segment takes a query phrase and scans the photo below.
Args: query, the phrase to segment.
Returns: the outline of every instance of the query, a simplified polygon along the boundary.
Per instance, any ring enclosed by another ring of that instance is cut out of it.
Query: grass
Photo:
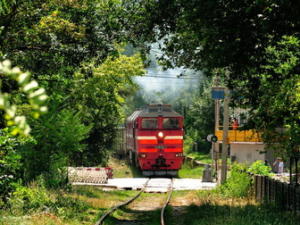
[[[169,225],[231,225],[295,225],[300,224],[299,220],[300,218],[288,212],[281,212],[272,206],[261,205],[257,203],[251,198],[226,198],[214,191],[175,191],[172,196],[170,204],[167,208],[166,213],[166,223]],[[120,224],[134,224],[159,225],[159,219],[160,209],[154,207],[149,209],[141,207],[137,208],[135,204],[130,204],[130,205],[116,211],[105,224],[107,225]],[[161,205],[166,196],[157,194],[143,194],[141,199],[139,199],[137,204],[144,202],[144,207],[150,204],[153,198],[157,198],[159,205]]]
[[[203,174],[204,167],[193,167],[188,163],[186,162],[179,171],[178,176],[180,178],[195,178],[197,179],[202,178],[202,174]]]
[[[105,224],[106,225],[112,225],[117,223],[121,221],[131,223],[133,224],[158,225],[160,224],[160,210],[167,196],[166,194],[152,193],[143,193],[137,200],[127,206],[117,210],[109,217]]]
[[[193,158],[195,160],[199,161],[203,163],[210,164],[212,163],[212,159],[210,154],[206,154],[201,152],[190,152],[192,153],[188,153],[187,156]]]
[[[264,206],[253,205],[237,206],[225,204],[223,205],[208,203],[206,203],[199,206],[195,205],[191,205],[186,208],[182,220],[182,224],[197,225],[212,225],[210,224],[219,225],[272,225],[294,225],[299,224],[299,220],[291,216],[291,213],[284,213],[278,211],[272,207]]]
[[[171,214],[172,216],[169,225],[183,225],[187,224],[192,225],[295,225],[300,224],[300,217],[295,215],[290,212],[283,212],[272,206],[262,205],[257,203],[251,198],[226,198],[215,191],[198,191],[194,192],[188,191],[183,192],[174,192],[171,202],[172,207]],[[183,206],[176,205],[176,202],[180,200],[181,198],[186,200],[190,198],[189,205]]]
[[[154,225],[160,225],[160,210],[158,209],[151,211],[147,211],[133,210],[127,207],[123,207],[125,208],[117,210],[105,221],[104,225],[112,225],[120,223],[120,221],[123,221],[125,225],[126,224],[133,224]]]
[[[47,190],[34,185],[24,190],[20,196],[24,196],[26,201],[26,196],[32,193],[28,190],[37,190],[33,193],[39,198],[33,202],[27,202],[34,207],[33,203],[37,201],[41,201],[38,208],[30,208],[30,210],[24,210],[27,206],[23,204],[18,205],[22,199],[17,199],[14,202],[15,206],[10,209],[0,210],[0,225],[77,225],[94,224],[107,209],[136,195],[137,191],[104,191],[94,187],[87,186],[73,187],[70,191],[58,190],[60,191]],[[300,225],[300,218],[295,215],[288,212],[281,212],[276,207],[258,204],[251,198],[234,198],[224,197],[218,189],[210,191],[174,191],[170,203],[166,210],[167,216],[167,225],[174,225],[242,225]],[[120,224],[134,224],[159,225],[160,217],[160,209],[164,202],[167,196],[166,194],[144,193],[137,200],[125,207],[114,212],[105,223],[107,225]],[[179,172],[179,178],[201,178],[203,167],[191,167],[187,162]],[[136,176],[133,168],[114,160],[115,164],[125,171],[129,169],[131,175]],[[117,176],[124,176],[128,173],[120,171]]]
[[[295,225],[300,224],[300,218],[288,212],[282,212],[271,206],[261,205],[257,203],[251,198],[227,198],[219,194],[219,192],[215,191],[174,191],[171,200],[166,212],[168,217],[166,223],[169,225],[240,225]],[[138,192],[134,191],[105,191],[91,187],[77,187],[68,192],[55,192],[49,191],[49,195],[54,196],[53,205],[45,206],[30,214],[23,212],[23,215],[16,216],[8,210],[4,210],[0,211],[0,225],[7,225],[77,225],[94,224],[97,219],[110,207],[130,198]],[[166,194],[143,193],[139,199],[127,206],[114,212],[108,219],[105,224],[110,225],[122,223],[123,224],[134,224],[159,225],[160,217],[160,208],[166,198]]]
[[[140,171],[135,167],[131,165],[128,165],[128,163],[125,159],[121,160],[115,158],[111,156],[108,164],[112,169],[113,167],[113,177],[116,178],[126,178],[139,177],[143,177],[141,171]]]
[[[114,178],[124,178],[139,177],[143,177],[142,173],[136,168],[132,166],[127,164],[124,160],[119,160],[112,157],[111,157],[109,161],[109,166],[113,168],[114,168]],[[201,178],[204,168],[202,167],[192,167],[186,160],[186,162],[179,171],[178,176],[180,178]]]
[[[96,221],[107,209],[136,195],[137,191],[112,191],[108,192],[92,187],[82,187],[74,187],[71,192],[44,190],[47,195],[51,196],[51,201],[50,201],[38,208],[28,210],[24,210],[22,205],[18,206],[18,202],[14,203],[17,204],[11,209],[7,208],[0,211],[0,225],[33,225],[37,224],[42,225],[68,225],[94,224]]]

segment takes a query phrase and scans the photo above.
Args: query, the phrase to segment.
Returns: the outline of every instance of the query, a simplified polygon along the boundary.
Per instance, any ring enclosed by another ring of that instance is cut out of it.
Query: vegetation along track
[[[127,205],[135,200],[145,191],[150,180],[149,178],[143,188],[139,191],[137,195],[136,195],[130,199],[115,206],[106,211],[101,217],[95,224],[96,225],[102,225],[106,218],[108,218],[109,215],[119,208],[120,208]],[[168,191],[168,195],[164,205],[163,206],[161,210],[160,220],[160,224],[163,225],[165,225],[165,218],[164,213],[167,206],[171,198],[172,193],[173,189],[173,179],[172,181]]]

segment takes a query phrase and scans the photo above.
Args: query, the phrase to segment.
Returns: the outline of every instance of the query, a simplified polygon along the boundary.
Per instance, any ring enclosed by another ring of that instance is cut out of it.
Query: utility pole
[[[222,155],[221,174],[220,181],[222,185],[226,180],[227,174],[227,163],[228,145],[228,138],[229,120],[229,105],[230,99],[229,92],[228,88],[225,88],[224,106],[223,123],[223,132],[222,151]]]

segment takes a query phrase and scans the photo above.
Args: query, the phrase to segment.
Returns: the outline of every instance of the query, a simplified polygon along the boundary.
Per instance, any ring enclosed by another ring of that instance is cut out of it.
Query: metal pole
[[[221,174],[221,178],[220,180],[222,185],[226,180],[227,174],[227,164],[228,138],[229,119],[229,103],[230,99],[229,95],[229,91],[226,87],[225,90],[224,106],[223,125],[223,132],[222,151],[222,157]]]
[[[218,174],[218,165],[219,155],[218,157],[219,151],[219,145],[217,149],[218,141],[217,143],[213,143],[212,141],[213,152],[213,156],[212,154],[213,158],[214,164],[216,174]],[[219,130],[219,119],[220,107],[219,100],[215,100],[215,132]],[[218,175],[217,178],[218,180]]]
[[[219,115],[220,111],[219,100],[215,100],[215,130],[219,130],[219,117],[220,119]]]

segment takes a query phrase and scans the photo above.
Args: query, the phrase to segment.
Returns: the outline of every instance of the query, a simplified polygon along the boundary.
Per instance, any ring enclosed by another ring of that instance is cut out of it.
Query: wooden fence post
[[[265,184],[266,192],[265,192],[266,194],[265,198],[268,203],[270,202],[270,184],[269,179],[266,175],[265,178]]]
[[[254,175],[254,187],[255,199],[258,200],[258,176],[256,175]]]
[[[299,194],[300,190],[298,185],[297,184],[295,189],[297,190],[295,191],[296,195],[295,197],[296,203],[296,211],[299,211],[300,209],[300,192]]]

